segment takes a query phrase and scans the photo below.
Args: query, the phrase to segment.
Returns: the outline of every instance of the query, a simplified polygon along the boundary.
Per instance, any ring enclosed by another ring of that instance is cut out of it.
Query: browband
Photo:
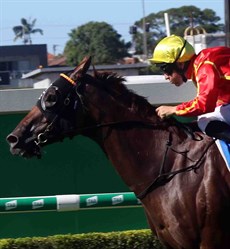
[[[64,78],[68,81],[73,85],[77,85],[76,84],[70,77],[63,73],[61,73],[60,76]]]

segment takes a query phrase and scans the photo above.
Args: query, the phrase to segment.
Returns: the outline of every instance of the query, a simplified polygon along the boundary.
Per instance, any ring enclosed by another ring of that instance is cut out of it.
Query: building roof
[[[48,53],[48,66],[51,67],[65,66],[67,65],[66,61],[66,57],[64,56],[56,56],[52,54]]]
[[[48,73],[61,73],[73,70],[76,67],[50,67],[48,68],[39,68],[28,73],[24,74],[23,73],[22,79],[32,78],[36,77],[41,74]],[[96,70],[101,71],[110,71],[117,70],[134,69],[138,69],[145,68],[149,66],[147,63],[134,63],[136,64],[131,64],[113,65],[96,65],[95,68]],[[92,65],[89,69],[89,71],[92,71],[93,69]]]

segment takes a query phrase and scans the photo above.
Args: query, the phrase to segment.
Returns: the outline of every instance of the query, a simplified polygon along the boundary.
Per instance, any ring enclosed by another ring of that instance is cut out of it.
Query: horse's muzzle
[[[10,152],[14,155],[18,155],[20,156],[29,158],[30,157],[36,156],[39,158],[41,158],[41,151],[40,146],[37,145],[34,138],[33,140],[32,137],[28,142],[24,144],[20,143],[19,139],[16,135],[11,133],[7,136],[6,140],[10,146]]]

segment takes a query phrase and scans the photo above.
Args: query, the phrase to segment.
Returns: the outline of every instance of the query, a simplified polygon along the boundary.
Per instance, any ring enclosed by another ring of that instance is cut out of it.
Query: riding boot
[[[228,143],[230,143],[230,127],[227,123],[217,120],[213,120],[215,121],[210,121],[207,126],[205,130],[205,132],[208,136],[213,137],[217,139],[223,140],[227,142]]]

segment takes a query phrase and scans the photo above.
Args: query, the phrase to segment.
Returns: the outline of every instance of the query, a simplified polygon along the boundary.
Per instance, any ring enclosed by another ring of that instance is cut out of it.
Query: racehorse
[[[198,130],[194,131],[190,126],[185,126],[173,118],[161,119],[156,115],[155,108],[143,97],[126,88],[124,78],[112,72],[99,72],[94,68],[92,74],[87,73],[91,62],[91,57],[85,57],[74,70],[61,75],[41,96],[36,104],[7,137],[11,153],[15,155],[20,155],[24,157],[41,156],[41,148],[45,145],[59,141],[66,137],[72,137],[80,134],[90,138],[99,144],[123,180],[142,202],[150,228],[166,248],[171,249],[230,249],[230,175],[213,139],[203,134]]]

